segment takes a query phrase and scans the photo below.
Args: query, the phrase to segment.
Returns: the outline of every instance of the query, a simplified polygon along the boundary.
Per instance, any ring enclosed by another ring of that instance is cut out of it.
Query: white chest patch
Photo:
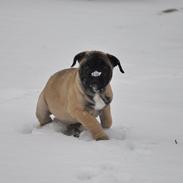
[[[95,110],[100,110],[106,105],[104,101],[102,99],[98,94],[95,94],[94,98],[95,104],[95,108],[94,106]]]

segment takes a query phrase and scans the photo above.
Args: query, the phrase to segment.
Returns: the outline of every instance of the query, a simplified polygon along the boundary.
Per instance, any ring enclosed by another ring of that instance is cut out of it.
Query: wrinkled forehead
[[[91,53],[87,55],[86,56],[83,60],[82,63],[83,65],[87,65],[91,68],[103,68],[101,67],[108,65],[106,66],[110,66],[112,67],[108,58],[106,55],[99,53]]]

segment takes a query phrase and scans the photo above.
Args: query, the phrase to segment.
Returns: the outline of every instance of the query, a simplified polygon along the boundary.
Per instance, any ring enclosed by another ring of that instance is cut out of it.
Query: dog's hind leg
[[[76,123],[68,125],[66,131],[63,133],[70,136],[71,135],[73,135],[75,137],[79,137],[81,132],[84,130],[84,129],[81,124],[82,123]]]
[[[51,122],[52,122],[52,120],[50,116],[51,113],[49,112],[48,107],[44,98],[43,93],[41,93],[38,100],[37,105],[36,111],[36,115],[40,123],[40,126],[46,125],[47,124]]]

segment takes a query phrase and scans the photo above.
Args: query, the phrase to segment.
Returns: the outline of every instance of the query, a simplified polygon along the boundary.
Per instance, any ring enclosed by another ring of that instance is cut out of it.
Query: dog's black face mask
[[[94,92],[99,92],[107,86],[110,81],[112,77],[112,68],[106,61],[101,58],[96,58],[93,56],[91,56],[80,66],[79,73],[81,81],[82,84],[86,91]]]
[[[75,65],[77,61],[80,63],[79,74],[80,79],[83,86],[86,92],[91,93],[101,92],[107,86],[110,81],[112,77],[112,72],[114,67],[118,66],[120,71],[124,74],[124,72],[121,66],[120,62],[115,56],[98,51],[92,51],[88,52],[82,52],[78,54],[74,57],[73,63],[71,67]]]

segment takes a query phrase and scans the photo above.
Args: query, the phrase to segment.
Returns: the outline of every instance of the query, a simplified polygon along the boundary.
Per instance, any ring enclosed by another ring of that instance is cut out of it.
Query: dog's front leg
[[[78,121],[86,128],[90,131],[94,139],[99,140],[106,140],[110,139],[108,137],[103,130],[101,126],[94,116],[93,116],[89,113],[85,111],[75,111],[75,115],[77,119],[77,121]]]
[[[101,124],[103,128],[110,128],[112,125],[112,119],[110,105],[108,105],[108,106],[104,108],[101,112],[99,116],[100,118]]]

